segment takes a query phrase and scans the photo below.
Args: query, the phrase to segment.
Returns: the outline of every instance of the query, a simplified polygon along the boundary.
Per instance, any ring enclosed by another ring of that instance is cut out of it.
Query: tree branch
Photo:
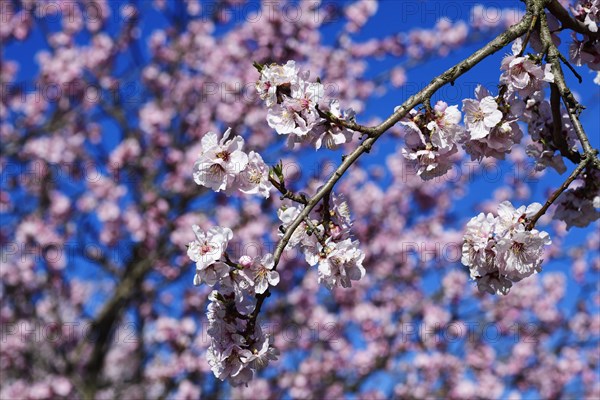
[[[349,154],[326,183],[308,202],[303,210],[287,229],[285,234],[278,244],[274,254],[275,264],[277,266],[282,253],[295,230],[323,197],[331,191],[337,182],[346,171],[363,153],[368,152],[380,136],[398,122],[412,109],[430,97],[443,86],[454,81],[488,56],[492,55],[523,34],[530,28],[533,15],[539,13],[540,7],[538,2],[530,2],[528,6],[528,11],[521,21],[513,26],[467,58],[437,77],[418,93],[412,96],[406,101],[389,117],[379,125],[374,127],[363,127],[359,129],[351,128],[370,135],[350,154]]]
[[[595,159],[593,157],[589,157],[585,156],[575,169],[570,175],[557,190],[555,190],[542,207],[531,219],[526,228],[528,230],[533,229],[536,223],[540,217],[544,215],[547,210],[556,200],[568,187],[586,167],[590,163]]]
[[[566,139],[562,132],[563,125],[562,124],[562,117],[560,107],[561,97],[556,84],[552,83],[550,84],[551,92],[550,100],[553,122],[553,129],[552,136],[554,145],[557,147],[563,157],[567,158],[576,164],[580,162],[581,158],[579,154],[569,149]]]
[[[600,160],[597,159],[598,150],[592,148],[588,138],[579,119],[579,114],[583,108],[577,101],[568,87],[566,83],[560,62],[561,55],[558,49],[552,40],[546,17],[545,15],[541,15],[540,33],[540,37],[543,44],[547,49],[547,60],[551,65],[554,78],[554,83],[559,92],[568,113],[574,129],[582,145],[584,152],[584,157],[590,159],[592,164],[596,168],[600,169]]]
[[[431,97],[435,92],[448,83],[452,83],[484,59],[502,49],[511,42],[526,33],[531,27],[533,16],[539,14],[543,7],[542,1],[536,0],[527,3],[527,12],[521,21],[509,28],[483,47],[433,80],[422,90],[405,101],[395,112],[379,125],[372,127],[368,127],[347,121],[339,121],[340,124],[348,128],[362,133],[368,136],[354,151],[345,157],[343,161],[329,179],[307,203],[301,212],[287,229],[284,235],[279,241],[274,254],[275,270],[278,265],[283,252],[293,234],[300,224],[323,198],[329,195],[337,182],[343,175],[357,160],[363,153],[368,153],[377,139],[398,122],[411,110]],[[256,323],[256,319],[266,298],[270,295],[270,289],[257,296],[257,304],[248,323],[247,330],[251,332]]]
[[[282,200],[286,198],[290,199],[296,202],[304,205],[308,202],[305,196],[296,194],[290,191],[286,188],[284,183],[279,181],[269,174],[269,180],[278,191],[282,194],[281,198]]]
[[[561,22],[563,29],[568,28],[578,33],[580,33],[596,39],[600,39],[600,32],[593,32],[588,29],[582,22],[572,17],[566,9],[560,4],[558,0],[551,0],[546,7],[550,12],[553,15]]]

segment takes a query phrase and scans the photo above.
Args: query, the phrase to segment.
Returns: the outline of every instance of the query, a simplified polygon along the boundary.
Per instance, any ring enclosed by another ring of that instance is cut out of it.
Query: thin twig
[[[325,248],[327,247],[326,239],[321,235],[320,234],[317,227],[312,222],[309,217],[305,217],[304,221],[318,240],[321,245]]]
[[[282,199],[287,198],[292,200],[298,203],[306,205],[308,201],[304,195],[299,195],[292,192],[287,189],[283,183],[277,180],[269,173],[269,180],[273,185],[282,195]]]
[[[523,39],[521,50],[518,55],[520,58],[524,53],[525,51],[529,41],[532,31],[533,31],[538,20],[538,14],[534,13],[531,23],[524,40]]]
[[[531,219],[525,229],[529,230],[533,229],[536,223],[539,219],[562,193],[566,190],[573,180],[577,178],[579,174],[583,171],[588,164],[593,161],[593,157],[584,157],[582,160],[569,176],[557,190],[555,190],[542,207]]]

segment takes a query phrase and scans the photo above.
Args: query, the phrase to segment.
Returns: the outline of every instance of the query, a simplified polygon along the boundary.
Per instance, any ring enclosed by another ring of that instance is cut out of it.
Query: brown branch
[[[340,178],[359,157],[370,150],[372,146],[380,136],[398,122],[412,109],[430,97],[443,86],[454,81],[468,71],[474,66],[487,57],[495,53],[523,34],[529,29],[534,14],[539,13],[540,7],[539,2],[528,2],[528,11],[521,21],[514,25],[483,47],[464,60],[437,77],[418,93],[412,96],[406,101],[389,117],[379,125],[374,127],[361,127],[360,132],[366,133],[369,137],[362,142],[353,152],[349,154],[326,183],[308,202],[306,206],[299,215],[288,228],[284,236],[279,242],[274,255],[275,263],[277,265],[283,251],[290,239],[294,231],[304,219],[324,196],[329,193]]]
[[[551,66],[554,77],[554,83],[559,92],[568,113],[574,129],[580,141],[584,151],[584,157],[590,159],[592,164],[596,168],[600,169],[600,160],[597,159],[598,150],[592,148],[588,138],[579,119],[579,114],[583,108],[577,101],[567,85],[565,79],[560,62],[561,56],[560,52],[551,39],[551,35],[545,15],[541,15],[540,36],[542,42],[547,51],[547,59]]]
[[[556,84],[552,83],[550,84],[551,92],[550,100],[553,122],[553,129],[552,134],[553,142],[563,157],[567,158],[577,165],[581,160],[580,155],[569,148],[565,137],[563,134],[562,116],[560,106],[561,108],[561,97]]]
[[[560,195],[561,193],[565,191],[574,179],[590,164],[599,169],[600,163],[597,156],[598,150],[592,148],[590,144],[587,136],[579,120],[578,114],[582,108],[568,88],[564,76],[560,62],[561,55],[558,49],[551,39],[551,35],[545,15],[541,15],[541,21],[540,37],[544,46],[547,50],[547,59],[551,64],[554,77],[554,82],[551,87],[552,91],[551,95],[553,118],[557,118],[556,114],[557,92],[562,98],[569,115],[571,121],[584,150],[583,156],[580,162],[576,168],[557,190],[552,193],[552,194],[539,211],[535,214],[527,225],[527,229],[531,230],[539,219]],[[562,136],[562,132],[556,134],[556,121],[555,126],[554,136]]]
[[[531,26],[534,15],[538,15],[544,4],[539,0],[534,0],[527,3],[527,12],[521,21],[511,27],[468,57],[431,81],[425,88],[405,101],[395,112],[379,125],[372,127],[363,126],[352,122],[334,119],[326,114],[329,120],[351,129],[362,133],[368,136],[355,150],[344,158],[342,162],[330,178],[306,204],[301,212],[287,229],[283,237],[278,243],[274,254],[275,268],[276,269],[285,248],[294,232],[314,208],[324,197],[329,195],[337,182],[343,175],[358,159],[362,155],[369,152],[372,146],[380,136],[402,119],[409,111],[430,98],[435,92],[448,83],[452,83],[484,59],[502,49],[511,42],[526,33]],[[257,296],[257,303],[247,326],[247,331],[253,332],[249,329],[254,327],[259,313],[266,297],[270,296],[270,290]]]
[[[290,191],[286,188],[284,183],[279,181],[269,174],[269,180],[278,191],[282,194],[281,198],[282,200],[286,198],[290,199],[298,203],[306,205],[308,201],[304,195],[299,195],[294,193]]]
[[[562,6],[558,0],[552,0],[546,6],[550,13],[556,17],[561,23],[563,29],[568,28],[574,31],[588,36],[595,39],[600,39],[600,32],[593,32],[589,30],[585,24],[571,16],[567,10]]]

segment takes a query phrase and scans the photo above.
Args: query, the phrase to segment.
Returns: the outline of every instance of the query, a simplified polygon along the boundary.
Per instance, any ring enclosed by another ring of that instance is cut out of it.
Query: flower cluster
[[[555,132],[556,124],[553,117],[550,103],[546,100],[540,101],[529,99],[520,119],[528,123],[528,132],[534,143],[527,144],[526,153],[535,160],[535,169],[540,170],[551,167],[561,174],[566,171],[566,167],[559,149],[563,146],[567,151],[574,152],[578,150],[577,137],[571,121],[567,112],[562,106],[561,109],[560,134],[556,137]],[[557,143],[558,139],[565,143]]]
[[[401,121],[405,144],[406,148],[402,149],[403,156],[415,164],[418,174],[423,180],[428,180],[446,173],[452,166],[451,156],[457,153],[457,145],[463,136],[463,129],[460,125],[461,114],[457,106],[448,106],[444,101],[439,101],[432,110],[421,112],[414,110],[410,112],[409,116]]]
[[[501,66],[502,73],[500,77],[500,83],[506,85],[509,94],[517,92],[523,98],[531,97],[536,92],[540,91],[547,82],[554,82],[554,77],[550,70],[551,65],[547,63],[544,67],[531,56],[522,56],[523,44],[521,38],[515,40],[512,46],[512,50],[513,54],[505,57],[502,61]]]
[[[202,231],[199,226],[193,225],[193,230],[196,237],[195,241],[190,242],[187,253],[189,258],[196,263],[196,274],[194,278],[194,285],[199,285],[203,282],[207,283],[209,286],[213,286],[229,273],[229,267],[225,264],[219,261],[226,249],[228,242],[232,239],[233,235],[232,231],[228,228],[214,227],[205,232]]]
[[[519,38],[512,44],[512,54],[507,56],[502,61],[501,66],[500,85],[501,89],[499,96],[492,96],[485,88],[480,85],[475,89],[475,99],[467,99],[463,100],[464,121],[466,130],[466,134],[463,141],[464,147],[473,160],[480,160],[486,157],[493,157],[497,159],[504,159],[506,155],[510,153],[515,144],[519,144],[524,135],[516,121],[522,120],[536,124],[536,114],[532,110],[537,110],[539,104],[543,102],[544,94],[543,90],[547,82],[553,82],[554,77],[550,70],[550,64],[542,65],[539,56],[531,55],[523,56],[523,41]],[[545,165],[543,160],[547,160],[558,147],[548,148],[548,141],[539,140],[527,152],[536,159],[540,165]],[[544,125],[544,131],[551,134],[551,129]],[[551,113],[548,114],[552,123]]]
[[[256,88],[260,97],[268,108],[267,123],[281,135],[288,135],[288,145],[293,148],[296,144],[311,143],[318,149],[323,146],[329,149],[333,149],[344,143],[352,140],[353,132],[334,122],[340,120],[353,120],[355,115],[352,109],[341,112],[338,100],[331,100],[329,104],[329,110],[320,111],[319,106],[324,97],[324,86],[319,82],[308,82],[309,72],[300,72],[294,61],[289,61],[284,65],[273,64],[268,66],[259,66],[260,78],[256,84]],[[329,116],[334,118],[327,119],[323,116]]]
[[[465,115],[464,121],[466,129],[466,134],[464,140],[464,147],[473,160],[480,160],[484,157],[493,157],[499,159],[504,159],[505,155],[510,152],[514,144],[518,144],[522,138],[523,134],[517,123],[518,117],[518,110],[516,106],[522,103],[516,103],[514,107],[498,104],[503,102],[503,98],[493,97],[483,86],[478,85],[475,91],[475,99],[463,99],[463,111]]]
[[[598,24],[600,21],[600,0],[577,0],[571,9],[575,18],[586,26],[589,31],[597,35],[588,34],[571,34],[572,42],[570,46],[569,53],[571,59],[575,65],[579,66],[586,65],[592,70],[599,71],[595,81],[597,84],[600,79],[600,39],[597,34],[598,30]]]
[[[600,0],[577,0],[573,8],[572,8],[574,16],[579,20],[592,32],[598,32],[598,23],[600,23]]]
[[[330,289],[338,286],[351,287],[351,280],[358,281],[366,274],[362,263],[365,257],[364,253],[358,248],[359,242],[350,238],[350,228],[352,223],[348,206],[342,197],[331,194],[331,208],[322,206],[314,210],[300,225],[293,234],[288,244],[288,249],[300,245],[308,265],[314,266],[318,264],[318,281]],[[283,230],[287,229],[303,210],[303,206],[295,207],[288,207],[284,206],[277,212],[282,224]]]
[[[494,216],[490,213],[486,214],[482,213],[470,220],[467,225],[463,240],[462,255],[462,263],[469,267],[471,278],[476,279],[479,290],[504,295],[508,293],[513,284],[541,270],[543,247],[552,243],[547,232],[527,229],[528,222],[541,208],[540,203],[535,203],[515,209],[510,202],[504,201],[498,207],[498,215]]]
[[[272,345],[272,337],[264,334],[259,324],[254,325],[254,331],[248,334],[249,323],[247,318],[238,318],[235,311],[231,311],[235,306],[234,296],[224,295],[215,290],[209,296],[208,316],[209,326],[207,331],[212,340],[207,352],[208,362],[214,375],[221,380],[228,379],[233,386],[246,385],[253,377],[256,371],[267,366],[269,361],[277,359],[278,352]]]
[[[600,218],[600,171],[595,169],[591,169],[584,175],[582,184],[580,186],[566,190],[561,196],[554,213],[554,218],[562,220],[567,223],[567,230],[573,226],[580,227],[586,227],[592,222]]]
[[[272,186],[269,180],[269,169],[258,152],[251,151],[247,154],[243,151],[244,139],[239,136],[231,137],[231,128],[229,128],[220,140],[215,133],[209,132],[204,135],[201,141],[201,154],[194,166],[193,176],[196,183],[209,188],[216,192],[223,191],[228,195],[237,190],[247,194],[259,194],[268,199]]]
[[[208,350],[208,361],[215,376],[221,380],[229,379],[233,385],[245,384],[251,380],[256,370],[265,367],[269,361],[276,359],[277,350],[272,347],[271,340],[249,316],[254,311],[255,303],[253,297],[266,291],[269,285],[276,286],[279,282],[279,275],[274,269],[273,255],[269,254],[252,259],[247,256],[242,256],[238,263],[231,262],[225,252],[229,241],[233,235],[230,228],[214,227],[205,232],[194,224],[193,229],[197,239],[188,244],[188,255],[196,264],[195,286],[204,282],[212,287],[219,284],[218,290],[214,290],[209,297],[208,317],[209,325],[208,333],[211,339],[211,344]]]

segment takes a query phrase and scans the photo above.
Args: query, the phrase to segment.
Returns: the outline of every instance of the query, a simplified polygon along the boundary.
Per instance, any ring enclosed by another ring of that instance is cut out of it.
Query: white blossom
[[[284,65],[273,64],[262,68],[260,78],[256,85],[257,90],[261,99],[265,101],[267,107],[271,107],[281,101],[282,96],[286,94],[291,94],[292,88],[297,85],[299,78],[299,72],[294,60],[290,60]]]
[[[457,143],[462,135],[463,129],[459,124],[461,120],[461,114],[457,106],[448,106],[444,101],[438,101],[434,108],[435,119],[429,122],[427,126],[431,133],[431,142],[436,146],[441,149],[451,148],[456,143]]]
[[[600,170],[592,169],[585,172],[584,179],[575,181],[579,186],[569,189],[562,193],[554,213],[554,218],[564,221],[567,225],[567,230],[574,226],[579,227],[586,227],[592,222],[600,219]]]
[[[485,138],[490,132],[502,119],[503,113],[498,109],[498,105],[494,97],[490,96],[486,96],[478,100],[474,99],[463,99],[463,112],[465,113],[464,122],[471,139],[472,140]]]
[[[202,269],[197,269],[196,274],[194,278],[194,285],[198,286],[203,282],[212,287],[223,278],[227,276],[229,272],[229,267],[221,262],[216,262]]]
[[[461,263],[469,267],[471,278],[476,279],[479,290],[495,294],[507,294],[513,283],[541,271],[542,258],[544,246],[551,244],[550,238],[547,232],[534,229],[528,230],[527,225],[532,217],[540,210],[541,205],[537,203],[515,209],[510,202],[506,201],[498,205],[498,216],[480,214],[470,220],[466,227],[463,242]]]
[[[314,142],[316,150],[323,146],[328,149],[336,149],[342,144],[350,142],[353,136],[353,131],[341,126],[326,121],[317,126],[314,133],[315,137]],[[353,120],[355,116],[355,112],[350,108],[342,113],[338,100],[332,100],[329,105],[329,110],[330,114],[339,119],[349,121]]]
[[[256,257],[251,268],[253,276],[255,293],[260,294],[264,293],[268,289],[269,285],[276,286],[279,282],[280,278],[278,272],[273,270],[274,266],[274,259],[272,254],[268,253],[262,257]]]
[[[498,205],[498,221],[496,225],[496,233],[502,235],[507,231],[516,228],[535,215],[543,206],[539,203],[533,203],[528,206],[522,206],[517,209],[508,201],[504,201]]]
[[[282,206],[278,211],[278,216],[282,223],[283,228],[287,229],[299,215],[304,207],[305,206],[291,207]],[[286,248],[292,248],[303,242],[305,243],[308,238],[307,229],[308,228],[305,222],[303,221],[292,234]],[[284,236],[282,232],[280,232],[280,236]]]
[[[458,152],[456,145],[452,144],[451,146],[443,148],[438,148],[431,143],[418,125],[414,121],[422,116],[414,110],[412,110],[409,118],[400,121],[404,135],[405,146],[402,150],[403,156],[414,164],[416,168],[416,172],[422,179],[427,180],[444,175],[453,166],[452,156]]]
[[[228,140],[231,130],[229,127],[220,141],[215,133],[209,132],[202,138],[201,145],[201,153],[199,159],[195,162],[193,175],[195,182],[199,185],[207,187],[217,192],[228,189],[233,184],[236,177],[241,171],[245,169],[248,162],[248,157],[242,150],[244,143],[244,139],[238,136]]]
[[[269,361],[276,360],[279,353],[272,345],[272,336],[264,335],[257,340],[253,349],[243,350],[240,354],[240,360],[254,370],[259,370],[264,368],[268,365]]]
[[[529,231],[524,229],[522,225],[509,234],[499,239],[497,243],[497,257],[498,269],[502,275],[509,277],[513,282],[517,281],[541,270],[543,247],[551,243],[548,233],[543,231],[538,231],[534,229]]]
[[[332,242],[327,243],[327,247],[321,251],[326,255],[320,260],[318,268],[319,278],[319,282],[324,284],[330,289],[340,285],[346,288],[351,287],[351,280],[358,281],[365,275],[365,270],[362,264],[365,256],[363,252],[358,248],[358,241],[353,242],[350,238],[338,243]]]
[[[238,176],[238,181],[237,185],[240,191],[247,194],[259,194],[266,198],[268,198],[273,187],[269,180],[269,167],[264,162],[259,153],[252,151],[248,155],[248,163],[246,167]]]
[[[234,236],[230,228],[215,227],[211,228],[206,232],[203,232],[198,225],[193,225],[193,230],[196,237],[196,240],[189,243],[187,253],[190,259],[195,262],[198,270],[202,270],[219,260],[226,248],[229,240]]]
[[[522,42],[519,37],[513,45],[513,55],[506,56],[502,61],[500,69],[504,71],[500,77],[500,82],[508,86],[508,92],[516,92],[524,98],[531,95],[535,92],[540,90],[545,82],[554,82],[554,77],[550,70],[552,65],[547,64],[543,67],[531,59],[525,56],[519,56],[522,46]]]
[[[496,221],[497,220],[491,213],[485,214],[481,212],[478,216],[473,218],[467,223],[463,241],[461,262],[470,268],[471,278],[475,279],[494,271],[495,267],[494,263],[495,255],[495,242],[493,238]]]

